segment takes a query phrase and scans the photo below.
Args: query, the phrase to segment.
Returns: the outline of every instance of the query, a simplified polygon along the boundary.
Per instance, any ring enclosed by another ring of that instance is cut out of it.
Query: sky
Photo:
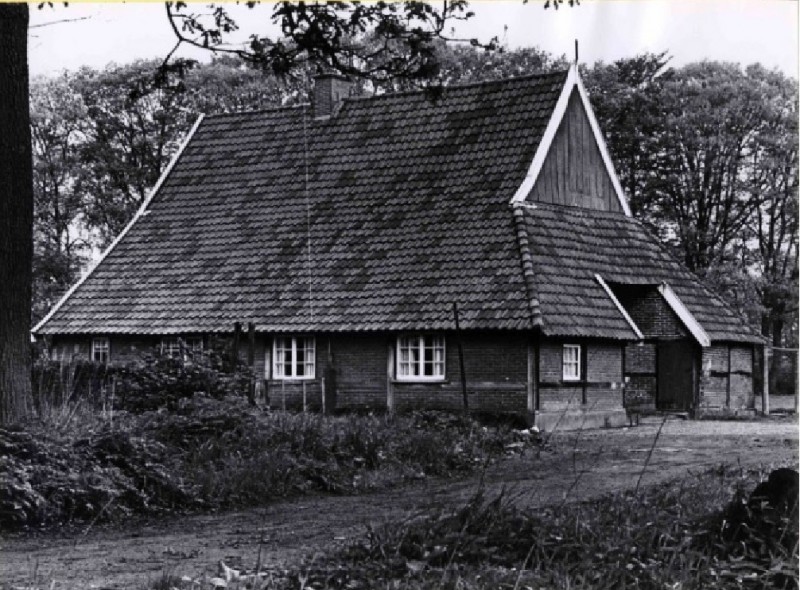
[[[473,0],[469,5],[475,16],[455,30],[458,37],[474,37],[485,41],[497,35],[509,48],[537,46],[554,54],[573,56],[575,38],[579,41],[580,62],[610,61],[647,51],[656,52],[667,50],[677,66],[704,59],[730,61],[745,64],[758,62],[798,78],[798,2],[792,0],[584,0],[579,7],[544,10],[542,1]],[[125,63],[141,58],[164,57],[176,43],[161,2],[139,3],[70,3],[68,7],[56,2],[53,8],[36,9],[32,4],[29,40],[29,61],[32,75],[53,75],[64,69],[73,70],[85,65],[100,69],[110,62]],[[229,10],[236,16],[241,29],[231,41],[244,42],[250,34],[274,31],[269,24],[270,5],[261,5],[252,10],[230,3]],[[208,60],[209,55],[185,51],[177,55]],[[191,5],[197,11],[207,10],[204,3]]]

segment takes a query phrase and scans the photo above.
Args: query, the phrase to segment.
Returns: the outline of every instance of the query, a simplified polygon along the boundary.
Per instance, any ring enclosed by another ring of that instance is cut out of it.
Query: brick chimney
[[[349,79],[339,74],[328,73],[316,75],[313,92],[313,110],[315,119],[325,119],[335,116],[341,106],[343,99],[348,97],[352,94],[353,84]]]

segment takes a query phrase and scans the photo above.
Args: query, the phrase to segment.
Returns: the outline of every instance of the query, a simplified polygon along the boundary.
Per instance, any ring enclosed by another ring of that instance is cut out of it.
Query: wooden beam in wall
[[[535,415],[536,409],[537,377],[536,372],[536,354],[534,345],[529,339],[527,346],[527,380],[526,384],[527,400],[527,410],[530,415]]]
[[[387,409],[390,413],[394,412],[395,407],[394,390],[394,376],[395,354],[395,348],[394,343],[390,340],[388,345],[387,360],[386,385],[387,391]]]

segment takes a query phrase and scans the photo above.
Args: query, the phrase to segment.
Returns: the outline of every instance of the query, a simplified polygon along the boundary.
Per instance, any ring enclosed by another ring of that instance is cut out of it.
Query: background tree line
[[[797,81],[756,64],[744,68],[734,63],[701,62],[672,69],[666,52],[582,67],[582,73],[622,183],[633,210],[677,257],[726,297],[737,310],[759,324],[775,346],[797,344],[797,206],[798,174]],[[34,241],[34,320],[39,319],[79,275],[93,255],[108,245],[133,215],[177,148],[179,141],[199,113],[228,112],[296,104],[307,101],[313,73],[311,67],[293,70],[289,77],[279,78],[232,55],[205,65],[182,61],[165,71],[157,61],[67,72],[56,78],[34,80],[31,85],[31,127],[34,155],[35,222]],[[536,49],[490,51],[438,42],[436,83],[446,85],[563,69],[568,61]],[[412,77],[360,82],[363,92],[384,92],[431,84]]]

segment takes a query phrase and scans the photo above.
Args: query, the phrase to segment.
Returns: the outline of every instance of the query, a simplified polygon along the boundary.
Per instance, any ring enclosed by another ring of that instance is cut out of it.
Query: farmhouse
[[[631,214],[575,65],[569,71],[447,88],[442,97],[416,92],[361,98],[351,97],[348,81],[332,75],[318,77],[311,105],[201,118],[139,212],[90,273],[77,283],[34,329],[59,360],[79,355],[103,362],[127,362],[154,346],[208,346],[209,339],[231,336],[235,322],[255,326],[255,365],[271,405],[306,403],[329,410],[351,408],[462,408],[461,360],[470,410],[523,413],[542,426],[620,423],[631,400],[653,409],[708,412],[754,408],[753,362],[762,340],[725,303],[671,257]]]

